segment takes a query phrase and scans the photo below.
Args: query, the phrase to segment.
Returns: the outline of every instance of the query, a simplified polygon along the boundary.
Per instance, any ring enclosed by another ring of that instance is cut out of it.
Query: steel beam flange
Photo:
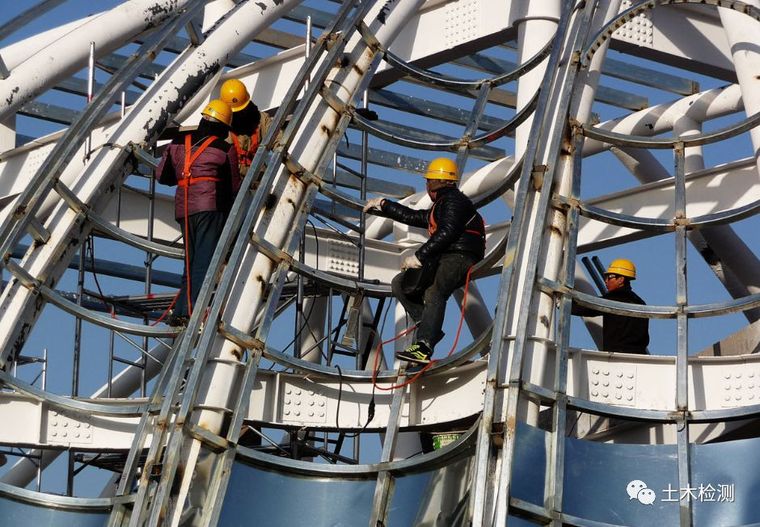
[[[4,371],[0,370],[0,384],[32,398],[58,410],[62,410],[84,415],[95,415],[119,417],[134,416],[139,416],[146,412],[154,410],[147,404],[131,404],[127,405],[98,402],[91,400],[73,399],[42,390],[11,375]]]
[[[476,420],[472,427],[455,442],[445,447],[423,455],[405,459],[372,464],[356,465],[347,465],[321,464],[269,455],[244,447],[238,447],[238,459],[243,462],[264,468],[270,468],[289,473],[308,476],[321,477],[373,479],[381,472],[389,472],[395,475],[401,475],[418,473],[447,465],[454,461],[470,455],[473,449],[477,430],[478,420]]]

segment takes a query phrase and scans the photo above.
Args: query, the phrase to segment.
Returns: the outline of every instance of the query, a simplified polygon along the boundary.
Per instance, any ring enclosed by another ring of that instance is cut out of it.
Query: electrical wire
[[[402,383],[388,387],[377,386],[376,382],[376,378],[379,368],[379,357],[382,352],[382,346],[389,343],[393,342],[412,331],[417,326],[412,326],[404,330],[392,338],[379,344],[376,351],[372,380],[374,386],[383,391],[390,391],[404,387],[414,382],[438,360],[431,360],[412,377]],[[454,341],[447,357],[451,356],[456,349],[461,332],[464,316],[472,270],[475,266],[471,266],[468,270],[465,281],[463,297],[460,317]]]
[[[85,255],[89,255],[91,268],[91,272],[99,294],[104,303],[111,306],[113,319],[115,317],[115,304],[107,299],[99,283],[99,282],[96,270],[94,252],[94,235],[87,236],[85,243]]]
[[[318,340],[313,329],[309,323],[309,319],[313,312],[315,302],[311,302],[308,313],[304,314],[302,307],[297,305],[296,308],[304,316],[304,320],[300,327],[293,338],[283,349],[283,352],[295,344],[296,340],[300,337],[304,329],[308,327],[310,335],[317,341]],[[316,227],[311,220],[307,219],[306,221],[313,229],[315,240],[315,254],[316,262],[315,269],[318,270],[319,260],[319,238]],[[327,356],[321,348],[320,350],[320,354],[325,361],[327,360]]]
[[[375,416],[375,392],[376,384],[373,382],[370,402],[368,408],[367,420],[361,430],[355,433],[349,434],[344,434],[349,438],[353,438],[357,437],[364,432]],[[339,365],[336,366],[339,376],[339,387],[336,411],[336,428],[340,428],[339,423],[339,416],[343,385],[342,371]],[[375,337],[382,335],[390,309],[390,304],[386,307],[379,334],[374,328],[370,328]]]

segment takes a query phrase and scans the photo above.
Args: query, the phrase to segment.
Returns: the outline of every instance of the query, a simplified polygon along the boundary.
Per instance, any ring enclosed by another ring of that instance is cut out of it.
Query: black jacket
[[[427,229],[431,237],[414,253],[422,263],[436,260],[444,253],[461,253],[470,254],[480,261],[485,255],[485,228],[483,220],[471,200],[455,187],[446,187],[436,192],[436,198],[431,208],[424,210],[416,210],[386,199],[382,206],[382,215],[408,225]]]
[[[647,318],[634,317],[605,313],[589,308],[578,305],[574,303],[572,307],[572,314],[583,316],[603,316],[603,346],[604,351],[646,354],[646,348],[649,343],[648,322]],[[641,305],[646,303],[629,287],[624,286],[603,295],[602,298],[615,301]]]

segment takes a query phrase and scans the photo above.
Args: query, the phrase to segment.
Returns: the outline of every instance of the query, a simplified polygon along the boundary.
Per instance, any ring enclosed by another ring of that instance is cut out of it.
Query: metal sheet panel
[[[760,438],[691,446],[692,467],[693,521],[695,526],[728,526],[756,524],[760,521],[760,509],[757,505],[757,497],[760,493],[760,458],[757,453],[760,446]]]
[[[457,527],[468,525],[466,514],[470,486],[472,457],[470,456],[437,470],[401,477],[396,480],[388,517],[388,525],[421,525]]]
[[[747,525],[760,523],[760,510],[756,505],[756,497],[760,491],[760,459],[756,454],[760,445],[760,437],[712,444],[691,445],[691,477],[688,489],[678,484],[676,445],[643,445],[602,443],[572,438],[565,441],[566,454],[565,463],[563,513],[586,520],[628,526],[678,525],[680,504],[690,499],[693,511],[693,525],[700,527]],[[516,441],[512,496],[540,506],[543,500],[549,433],[534,427],[519,424]]]
[[[17,527],[104,527],[108,518],[108,513],[103,511],[94,512],[61,510],[44,506],[17,501],[4,497],[0,497],[0,524]]]
[[[598,443],[579,439],[568,438],[565,443],[566,451],[564,487],[563,512],[587,519],[621,525],[679,525],[679,506],[677,491],[675,501],[665,501],[668,497],[662,490],[670,488],[679,489],[676,445],[645,445]]]
[[[233,469],[220,518],[219,524],[228,527],[259,525],[287,527],[304,524],[306,519],[319,519],[319,524],[337,527],[347,527],[357,525],[368,525],[375,484],[374,480],[357,480],[299,477],[288,474],[271,472],[236,462]]]

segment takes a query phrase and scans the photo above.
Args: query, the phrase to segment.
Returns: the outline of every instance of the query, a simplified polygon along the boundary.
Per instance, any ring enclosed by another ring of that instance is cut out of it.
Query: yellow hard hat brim
[[[246,102],[238,106],[232,107],[231,106],[232,113],[240,111],[244,109],[250,104],[251,100],[252,99],[248,99]]]
[[[458,181],[458,177],[454,174],[446,173],[426,173],[424,177],[429,180],[441,180],[454,181]]]

